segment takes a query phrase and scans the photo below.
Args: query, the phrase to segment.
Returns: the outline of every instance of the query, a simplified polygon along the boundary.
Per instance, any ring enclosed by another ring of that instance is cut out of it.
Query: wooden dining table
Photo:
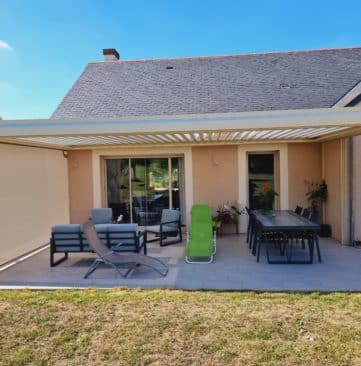
[[[288,210],[278,210],[267,212],[257,210],[253,212],[256,224],[253,246],[253,253],[257,255],[257,261],[259,261],[261,248],[263,244],[265,244],[268,263],[275,264],[313,264],[314,248],[316,246],[319,262],[321,262],[321,256],[318,239],[318,233],[321,226],[317,223],[313,222],[308,219]],[[304,245],[304,249],[308,248],[308,258],[299,260],[293,256],[294,252],[294,245]],[[275,260],[270,259],[270,245],[277,245],[280,252],[279,258]]]

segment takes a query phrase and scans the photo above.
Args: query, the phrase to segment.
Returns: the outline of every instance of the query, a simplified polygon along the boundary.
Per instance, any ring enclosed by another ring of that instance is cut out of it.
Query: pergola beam
[[[255,112],[200,115],[167,116],[143,118],[126,118],[95,120],[34,120],[0,121],[0,141],[8,141],[20,145],[24,145],[55,148],[59,150],[117,146],[132,147],[137,146],[181,146],[228,144],[237,144],[309,142],[322,142],[337,138],[361,134],[361,108],[327,108],[323,109]]]
[[[243,131],[301,129],[323,127],[361,127],[361,108],[326,108],[322,109],[275,111],[232,113],[222,114],[167,116],[143,118],[91,119],[73,119],[65,120],[61,119],[0,121],[0,137],[61,136],[123,135],[156,135],[168,133],[211,133],[217,131],[226,133]]]

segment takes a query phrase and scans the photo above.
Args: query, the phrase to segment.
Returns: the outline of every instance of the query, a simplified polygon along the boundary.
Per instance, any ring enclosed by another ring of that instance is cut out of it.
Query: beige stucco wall
[[[328,199],[325,205],[325,223],[330,224],[332,228],[332,236],[336,239],[340,241],[342,240],[341,219],[341,140],[339,139],[323,143],[323,176],[328,186]]]
[[[294,209],[298,205],[302,207],[308,207],[309,203],[306,198],[306,193],[308,189],[307,185],[306,185],[304,180],[318,182],[322,179],[322,151],[321,144],[317,143],[311,143],[307,144],[288,144],[288,182],[289,186],[288,190],[289,196],[289,205],[290,209]]]
[[[69,166],[68,164],[69,172],[69,187],[70,209],[70,223],[83,223],[89,218],[90,210],[94,207],[93,202],[93,177],[92,154],[92,150],[74,151],[69,152],[68,158]]]
[[[193,199],[194,203],[208,203],[215,211],[219,205],[228,201],[230,202],[238,200],[238,150],[237,146],[210,146],[206,147],[192,147],[192,154],[193,190]]]
[[[29,147],[0,144],[0,225],[0,264],[8,261],[47,243],[49,239],[51,226],[58,223],[69,223],[67,160],[61,151]]]

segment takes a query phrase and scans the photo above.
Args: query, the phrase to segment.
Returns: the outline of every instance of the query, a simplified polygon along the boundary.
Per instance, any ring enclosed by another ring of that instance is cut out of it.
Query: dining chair
[[[306,208],[304,210],[303,208],[302,217],[303,217],[308,219],[310,215],[310,211]]]
[[[313,222],[318,224],[319,222],[320,217],[318,216],[320,216],[318,212],[312,212],[309,218],[309,220]]]

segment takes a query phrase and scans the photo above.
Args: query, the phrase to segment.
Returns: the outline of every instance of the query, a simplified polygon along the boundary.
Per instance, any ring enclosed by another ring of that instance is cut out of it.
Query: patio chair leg
[[[258,241],[256,238],[257,242],[257,262],[259,262],[260,258],[261,244],[262,240],[262,236],[261,234],[258,238]]]
[[[101,262],[98,258],[94,260],[94,261],[88,270],[84,277],[85,278],[89,278],[87,277],[91,275],[89,274],[91,274],[96,270],[100,263],[104,262],[102,260]]]
[[[126,278],[129,274],[135,267],[132,267],[127,270],[125,274],[122,273],[117,266],[112,267],[115,269],[115,270],[121,277]]]
[[[256,255],[257,251],[257,235],[258,235],[256,231],[254,234],[253,232],[253,237],[251,237],[251,246],[252,254],[255,255]]]
[[[308,239],[308,243],[310,255],[310,261],[309,261],[311,265],[313,263],[314,249],[314,245],[315,241],[313,237],[312,237]]]
[[[155,266],[154,266],[143,264],[145,266],[152,269],[164,277],[167,275],[168,271],[168,269],[164,263],[156,258],[153,257],[153,259],[157,260],[158,262],[162,264],[162,266],[166,269],[163,271],[159,269]]]
[[[68,252],[65,253],[63,257],[62,257],[56,261],[54,260],[54,256],[55,254],[52,250],[50,253],[50,266],[53,267],[68,259]]]
[[[249,245],[249,249],[251,249],[252,245],[252,241],[254,233],[254,232],[253,228],[251,224],[249,224],[249,231],[247,233],[247,237],[248,237],[247,241]]]
[[[147,255],[147,242],[146,241],[144,242],[143,251],[144,255]]]
[[[292,260],[293,248],[293,240],[288,241],[288,239],[285,238],[285,240],[287,240],[289,249],[289,255],[287,249],[284,250],[288,253],[287,254],[288,261],[290,261]],[[285,249],[287,244],[285,242]]]

